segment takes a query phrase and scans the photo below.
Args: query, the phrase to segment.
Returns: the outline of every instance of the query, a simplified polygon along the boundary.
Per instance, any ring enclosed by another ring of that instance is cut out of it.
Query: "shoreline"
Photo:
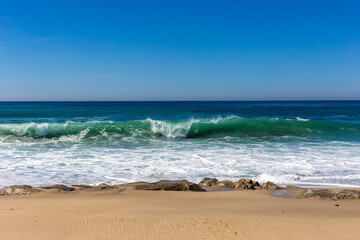
[[[57,185],[68,186],[68,187],[75,186],[87,186],[90,188],[95,188],[100,185],[106,185],[114,187],[132,185],[140,183],[154,183],[150,181],[133,181],[135,182],[115,183],[104,182],[92,183],[80,183],[72,184],[60,183],[56,183],[49,185],[45,185],[41,184],[33,185],[25,183],[23,183],[4,185],[0,186],[0,190],[1,190],[8,187],[17,186],[30,186],[34,188],[46,188]],[[327,184],[309,183],[296,183],[290,182],[292,183],[283,183],[279,184],[275,183],[274,184],[280,187],[285,188],[288,186],[305,189],[346,189],[360,189],[360,186],[356,185],[338,184],[333,184],[325,183]],[[171,180],[158,180],[161,181],[185,181],[192,182],[185,179],[177,180],[173,180],[169,179]],[[221,180],[224,181],[232,181],[230,180]],[[191,183],[195,183],[197,182],[193,182]]]
[[[87,191],[111,190],[121,192],[129,189],[134,190],[159,191],[179,191],[202,192],[219,192],[226,191],[249,190],[271,190],[273,196],[289,198],[289,196],[293,196],[290,198],[322,198],[335,200],[352,199],[360,199],[360,188],[352,187],[313,187],[302,187],[290,185],[284,186],[280,186],[268,181],[262,184],[251,179],[240,179],[234,182],[227,180],[220,181],[215,178],[206,177],[198,183],[190,182],[186,180],[161,180],[157,182],[135,182],[131,183],[110,185],[103,183],[96,185],[69,185],[57,184],[48,186],[34,187],[27,185],[14,185],[5,187],[0,190],[0,196],[13,195],[28,195],[37,194],[43,192],[47,193],[52,192],[74,192],[79,193]]]

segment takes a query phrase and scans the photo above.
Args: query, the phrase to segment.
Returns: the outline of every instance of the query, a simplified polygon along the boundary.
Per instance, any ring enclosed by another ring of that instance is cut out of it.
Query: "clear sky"
[[[315,1],[295,0],[273,1],[269,0],[227,1],[184,1],[153,1],[92,1],[86,0],[32,1],[0,1],[0,100],[239,100],[360,99],[360,1]]]

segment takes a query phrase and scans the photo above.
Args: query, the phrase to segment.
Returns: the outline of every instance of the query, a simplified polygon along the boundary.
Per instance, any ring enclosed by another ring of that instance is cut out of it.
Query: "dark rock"
[[[75,191],[76,189],[72,187],[69,187],[65,185],[60,184],[56,184],[54,185],[49,186],[45,187],[41,187],[44,189],[56,189],[60,191]]]
[[[232,182],[228,180],[222,180],[224,181],[219,181],[216,186],[219,187],[235,188],[235,186],[234,182]]]
[[[32,187],[28,185],[12,185],[14,186],[5,187],[2,189],[0,189],[0,195],[23,195],[35,193],[40,191],[41,190]]]
[[[248,189],[255,190],[255,184],[253,180],[249,179],[241,179],[239,180],[237,181],[239,182],[234,182],[235,188],[238,189]]]
[[[102,183],[98,185],[97,188],[102,189],[100,190],[107,189],[113,189],[114,187],[104,183]]]
[[[183,180],[172,180],[174,181],[168,180],[163,180],[153,183],[154,184],[157,186],[159,186],[162,190],[171,191],[191,191],[202,192],[206,192],[206,190],[202,188],[197,184]]]
[[[341,190],[343,191],[333,193],[332,195],[332,199],[360,199],[360,191],[352,190]]]
[[[153,191],[157,190],[161,190],[161,188],[160,187],[155,185],[156,184],[148,183],[141,183],[139,184],[134,186],[134,189],[137,190],[153,190]]]
[[[162,180],[157,182],[151,183],[143,182],[133,183],[122,185],[125,186],[134,187],[135,190],[156,190],[175,191],[188,191],[205,192],[206,190],[201,187],[197,184],[183,180],[172,180],[174,181],[168,180]]]
[[[206,177],[201,181],[199,182],[199,186],[204,187],[218,187],[222,188],[223,187],[227,188],[244,189],[250,189],[254,190],[256,188],[254,187],[258,187],[261,185],[256,181],[254,181],[250,179],[241,179],[236,182],[233,182],[228,180],[218,181],[217,179],[213,178]]]
[[[356,190],[343,189],[343,190],[338,193],[346,194],[350,194],[359,195],[360,193],[360,191]]]
[[[213,178],[206,177],[198,183],[199,186],[204,187],[208,187],[217,185],[219,181],[217,179]]]
[[[212,178],[207,177],[200,181],[198,185],[201,187],[222,187],[231,188],[235,188],[235,187],[234,183],[228,180],[220,181],[216,180],[218,179]]]
[[[335,200],[348,199],[360,199],[360,191],[352,190],[344,190],[337,192],[333,192],[329,190],[325,189],[314,190],[312,189],[307,189],[302,193],[302,197],[305,198],[313,197],[318,198],[326,198]]]
[[[284,188],[277,185],[269,181],[266,182],[260,186],[260,189],[271,189],[280,190],[284,189]]]
[[[332,198],[330,197],[332,193],[330,190],[324,189],[315,190],[311,189],[305,189],[307,190],[303,191],[302,196],[305,198],[313,197],[324,198]]]

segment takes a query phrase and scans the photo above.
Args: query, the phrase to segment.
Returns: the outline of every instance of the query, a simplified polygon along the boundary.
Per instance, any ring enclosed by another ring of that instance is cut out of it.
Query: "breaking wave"
[[[147,138],[160,136],[170,138],[193,138],[222,137],[226,136],[243,137],[292,136],[297,136],[306,137],[310,136],[338,138],[349,138],[355,140],[360,140],[360,123],[321,121],[315,121],[299,118],[290,120],[288,119],[252,119],[236,117],[227,117],[229,118],[207,119],[192,119],[180,121],[164,121],[149,119],[139,121],[117,122],[77,122],[55,123],[22,123],[0,124],[0,138],[11,137],[18,139],[25,137],[36,139],[43,139],[62,138],[74,136],[81,139],[97,139],[100,137],[106,138],[127,137]]]

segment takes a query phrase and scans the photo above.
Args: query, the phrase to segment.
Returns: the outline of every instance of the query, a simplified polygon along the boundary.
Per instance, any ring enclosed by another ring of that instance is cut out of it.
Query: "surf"
[[[144,120],[123,122],[99,121],[80,122],[52,123],[20,123],[0,124],[0,137],[12,137],[18,139],[26,138],[39,139],[58,139],[64,137],[77,136],[82,139],[115,138],[127,137],[148,138],[158,137],[175,138],[212,138],[228,136],[241,137],[267,137],[288,136],[311,137],[309,136],[340,138],[347,137],[353,139],[360,139],[360,123],[320,121],[299,118],[293,119],[268,119],[244,118],[233,116],[233,117],[209,119],[190,119],[179,121],[169,121],[148,119]]]

